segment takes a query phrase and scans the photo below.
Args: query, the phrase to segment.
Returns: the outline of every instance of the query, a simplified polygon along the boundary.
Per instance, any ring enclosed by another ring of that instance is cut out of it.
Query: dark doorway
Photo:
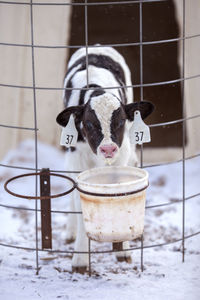
[[[88,33],[89,45],[100,44],[115,44],[139,42],[139,3],[133,3],[131,4],[107,5],[100,5],[88,6]],[[144,83],[150,83],[174,80],[180,78],[180,72],[178,64],[178,42],[166,42],[161,44],[143,45],[143,65]],[[172,0],[167,1],[143,3],[143,42],[171,39],[179,37],[179,29],[175,14],[175,6]],[[151,101],[155,104],[156,109],[147,122],[151,124],[175,120],[183,117],[182,109],[181,88],[180,83],[175,83],[156,86],[144,87],[144,99]],[[152,128],[152,142],[146,146],[157,147],[176,147],[182,145],[182,123],[174,125]],[[71,21],[70,45],[85,45],[85,27],[84,6],[73,6]],[[139,46],[127,46],[125,47],[115,47],[125,58],[131,70],[132,76],[132,84],[140,84],[140,55]],[[134,88],[134,95],[135,101],[140,101],[140,88]],[[70,49],[70,55],[77,49]],[[95,2],[103,2],[100,0],[95,0]],[[79,0],[72,2],[81,2]],[[87,2],[94,2],[93,0]]]

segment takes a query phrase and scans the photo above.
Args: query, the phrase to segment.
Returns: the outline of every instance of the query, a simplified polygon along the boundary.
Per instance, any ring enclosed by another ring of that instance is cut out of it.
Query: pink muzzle
[[[104,145],[100,147],[100,152],[103,154],[105,158],[113,158],[114,155],[117,150],[117,147],[114,145]]]

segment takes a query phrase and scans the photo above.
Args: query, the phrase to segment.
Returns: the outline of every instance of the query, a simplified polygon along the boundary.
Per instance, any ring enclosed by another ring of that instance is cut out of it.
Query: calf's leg
[[[119,262],[123,262],[124,261],[128,263],[132,263],[131,251],[121,251],[116,253],[116,257]],[[128,241],[124,242],[122,244],[122,249],[129,249],[130,247],[130,245]]]
[[[89,246],[88,238],[85,231],[82,214],[78,214],[77,217],[77,234],[75,244],[75,252],[88,252]],[[89,257],[88,253],[74,253],[72,261],[72,269],[74,272],[85,273],[89,265]],[[75,191],[76,194],[75,207],[77,211],[81,211],[81,208],[80,197],[77,191]]]
[[[66,242],[68,244],[74,242],[76,237],[77,225],[77,215],[73,213],[70,213],[68,217],[67,223],[67,227]],[[74,192],[68,196],[70,196],[70,206],[69,210],[72,212],[74,212],[76,211],[74,203]]]

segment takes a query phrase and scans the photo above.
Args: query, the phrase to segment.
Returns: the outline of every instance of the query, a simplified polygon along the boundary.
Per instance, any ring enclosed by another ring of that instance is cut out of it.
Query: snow
[[[114,253],[94,254],[90,257],[92,261],[92,277],[71,272],[71,253],[61,253],[39,252],[39,264],[40,268],[39,275],[35,275],[35,252],[0,246],[0,299],[4,300],[11,299],[21,300],[26,299],[71,299],[95,299],[131,299],[136,300],[142,299],[183,300],[188,298],[192,300],[199,299],[200,291],[199,279],[200,275],[200,260],[199,256],[200,234],[185,240],[185,262],[182,264],[181,241],[166,246],[149,248],[144,248],[144,272],[141,271],[141,250],[132,251],[132,264],[117,262]],[[176,200],[182,198],[182,163],[175,163],[164,166],[148,168],[150,179],[150,186],[147,193],[147,207],[163,203],[170,203],[170,205],[146,209],[144,240],[144,246],[166,243],[182,237],[182,203]],[[35,247],[35,214],[31,211],[12,209],[0,207],[0,243],[28,247]],[[15,149],[9,152],[1,163],[12,165],[34,168],[34,141],[28,140],[22,143]],[[35,209],[35,201],[15,198],[5,192],[2,186],[6,179],[27,172],[24,170],[0,167],[0,204],[25,207]],[[48,145],[39,143],[38,148],[39,168],[48,167],[54,170],[63,170],[64,153],[59,150]],[[53,249],[64,251],[72,251],[74,244],[66,245],[65,240],[67,214],[52,213]],[[200,208],[200,196],[185,201],[185,236],[199,232],[200,224],[199,212]],[[199,193],[199,179],[200,157],[186,161],[186,197]],[[23,194],[34,195],[35,189],[35,178],[28,177],[9,184],[9,188],[18,193]],[[59,193],[66,190],[69,186],[64,179],[53,177],[52,182],[52,193]],[[69,210],[68,196],[52,200],[52,210]],[[92,251],[111,250],[110,243],[100,243],[92,242]],[[140,241],[131,242],[131,247],[140,247]],[[40,228],[40,217],[38,213],[38,220]],[[40,247],[40,231],[39,233],[39,249]]]

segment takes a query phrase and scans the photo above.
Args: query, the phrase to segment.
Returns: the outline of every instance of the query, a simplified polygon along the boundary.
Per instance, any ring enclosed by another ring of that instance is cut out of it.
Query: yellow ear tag
[[[71,147],[75,147],[77,143],[78,135],[78,133],[75,124],[74,118],[72,114],[71,114],[68,122],[66,126],[62,130],[60,142],[60,145],[66,146],[67,148]]]
[[[134,112],[134,120],[129,132],[129,135],[131,144],[137,144],[141,145],[141,144],[150,142],[151,140],[150,131],[149,127],[145,124],[141,117],[140,111],[138,110]]]

